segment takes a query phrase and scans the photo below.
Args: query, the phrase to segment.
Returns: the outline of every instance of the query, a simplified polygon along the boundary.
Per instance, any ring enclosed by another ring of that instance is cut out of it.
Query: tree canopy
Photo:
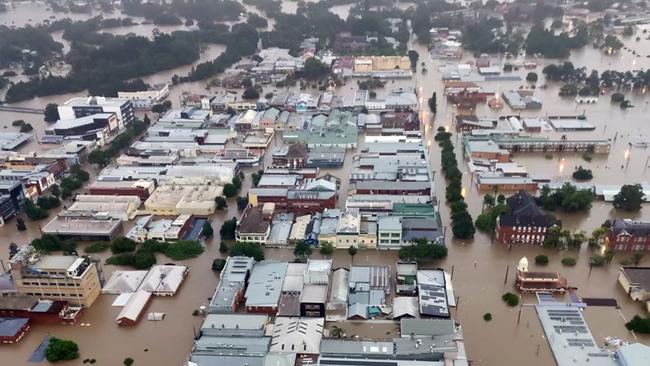
[[[640,184],[635,184],[633,185],[623,185],[620,192],[614,196],[613,204],[616,209],[620,209],[625,211],[629,211],[633,212],[641,210],[641,204],[644,200],[644,196],[643,190]]]

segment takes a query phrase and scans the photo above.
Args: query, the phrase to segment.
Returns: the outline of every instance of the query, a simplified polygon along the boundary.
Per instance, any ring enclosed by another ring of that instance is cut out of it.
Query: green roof
[[[412,215],[415,216],[427,216],[436,217],[436,213],[432,204],[418,204],[398,203],[394,203],[393,206],[393,213],[397,215],[406,216]]]

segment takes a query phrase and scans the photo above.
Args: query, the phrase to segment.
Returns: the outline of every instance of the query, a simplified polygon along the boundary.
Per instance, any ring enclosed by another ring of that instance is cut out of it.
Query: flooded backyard
[[[620,254],[610,265],[589,271],[588,260],[593,253],[586,248],[579,252],[560,252],[534,247],[514,247],[510,250],[496,242],[492,243],[489,235],[478,232],[473,241],[447,240],[449,255],[445,260],[430,264],[453,273],[453,283],[458,305],[451,315],[462,324],[468,356],[473,365],[552,365],[553,359],[534,309],[529,306],[509,308],[501,300],[501,294],[513,290],[515,268],[519,259],[526,255],[530,260],[539,254],[547,254],[551,263],[545,267],[531,266],[534,270],[559,271],[580,296],[615,298],[621,308],[589,308],[583,313],[597,341],[602,345],[604,337],[613,336],[635,342],[635,337],[624,328],[625,319],[644,312],[640,305],[631,301],[616,282],[618,263],[630,254]],[[216,237],[207,242],[205,253],[197,258],[180,262],[189,266],[190,272],[176,297],[156,297],[145,311],[165,312],[165,320],[158,322],[142,320],[134,327],[118,327],[114,320],[121,308],[111,307],[115,295],[102,295],[77,325],[35,325],[20,343],[0,346],[1,365],[26,365],[28,358],[47,334],[77,341],[82,357],[65,365],[81,364],[83,359],[95,358],[98,365],[119,365],[125,357],[132,357],[138,365],[182,365],[191,349],[193,335],[202,320],[191,312],[208,303],[219,277],[210,269],[213,259],[220,258],[218,230],[223,221],[239,215],[235,202],[230,201],[228,210],[212,216]],[[624,156],[629,143],[640,136],[650,136],[647,94],[627,92],[626,96],[636,107],[625,111],[610,103],[610,94],[603,95],[596,105],[577,105],[573,98],[563,99],[558,96],[559,85],[548,83],[547,88],[537,88],[535,94],[544,104],[541,111],[520,112],[523,116],[566,115],[585,114],[597,130],[590,132],[566,132],[567,138],[612,139],[610,155],[596,156],[589,163],[579,154],[555,154],[551,160],[540,154],[514,154],[513,159],[535,174],[568,181],[575,166],[582,166],[593,171],[595,184],[648,181],[649,150],[632,148],[628,160]],[[438,115],[433,117],[424,109],[425,141],[431,141],[430,158],[435,174],[435,192],[444,201],[445,182],[440,173],[440,151],[432,137],[439,126],[451,126],[456,110],[443,99],[443,86],[438,68],[443,62],[430,59],[424,46],[413,44],[428,72],[422,75],[419,68],[414,80],[390,82],[380,94],[395,87],[416,87],[425,101],[435,91],[438,96]],[[623,49],[619,55],[604,56],[597,50],[587,48],[573,53],[571,59],[575,65],[601,70],[612,69],[623,71],[650,67],[650,61],[640,50],[650,53],[650,43],[643,35],[641,40],[627,39],[624,43],[644,56],[635,57]],[[609,218],[624,217],[650,220],[650,209],[646,205],[640,213],[630,214],[614,210],[611,204],[596,199],[589,213],[557,214],[566,229],[590,231]],[[11,222],[0,228],[0,259],[7,263],[9,243],[23,244],[40,235],[38,228],[46,222],[27,222],[29,231],[19,232]],[[18,6],[19,12],[0,13],[0,24],[34,24],[49,18],[51,12],[44,13],[44,4],[26,3]],[[454,140],[470,212],[474,218],[481,212],[482,195],[477,190],[462,156],[461,142],[454,133]],[[387,337],[394,332],[393,324],[367,322],[363,324],[351,322],[342,325],[348,334],[370,337]],[[397,252],[368,250],[359,252],[352,260],[358,265],[389,265],[394,273]],[[0,112],[0,129],[14,132],[10,122],[20,118],[33,125],[35,137],[40,136],[46,125],[41,115]],[[345,166],[340,169],[322,170],[343,179],[338,207],[344,207],[348,178],[354,152],[348,150]],[[176,107],[182,92],[205,93],[207,80],[173,86],[170,99]],[[519,70],[522,82],[481,82],[483,89],[494,92],[515,89],[528,84],[524,79],[528,70]],[[22,107],[42,108],[48,103],[61,103],[84,92],[35,99],[15,104]],[[188,74],[193,64],[142,78],[149,84],[168,82],[174,74]],[[149,36],[154,25],[138,25],[104,31],[116,34],[134,33]],[[294,258],[291,249],[266,249],[266,258],[290,261]],[[346,251],[338,250],[332,256],[334,268],[350,266],[352,259]],[[193,65],[215,58],[224,50],[224,46],[210,45]],[[510,111],[507,106],[499,113],[481,104],[475,113],[480,116],[494,116],[519,113]],[[335,92],[349,97],[356,87],[356,81],[352,80]],[[573,267],[565,267],[559,261],[566,256],[576,256],[579,262]],[[57,147],[39,145],[34,141],[22,148],[22,152]],[[440,207],[444,225],[449,225],[449,208],[442,202]],[[246,176],[242,190],[246,192],[251,184],[250,173],[257,169],[245,169]],[[343,5],[332,8],[342,17],[348,14],[351,6]],[[284,12],[295,12],[297,2],[283,1]],[[57,14],[57,18],[85,19],[89,15]],[[106,278],[119,266],[103,266]],[[541,76],[541,68],[553,60],[537,60],[540,64],[536,71]],[[529,305],[536,302],[535,297],[526,295],[522,302]],[[482,317],[488,311],[494,319],[486,323]],[[650,336],[637,339],[650,345]],[[170,262],[163,256],[158,256],[158,263]],[[270,163],[270,154],[265,154],[265,166]],[[650,265],[650,257],[646,256],[642,264]],[[280,143],[278,137],[270,146]]]

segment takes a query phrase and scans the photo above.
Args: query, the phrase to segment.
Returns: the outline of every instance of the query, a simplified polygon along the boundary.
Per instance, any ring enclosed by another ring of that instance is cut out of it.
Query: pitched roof
[[[650,235],[650,223],[637,221],[633,221],[628,219],[615,219],[610,229],[615,235],[628,234],[632,236],[645,236]]]

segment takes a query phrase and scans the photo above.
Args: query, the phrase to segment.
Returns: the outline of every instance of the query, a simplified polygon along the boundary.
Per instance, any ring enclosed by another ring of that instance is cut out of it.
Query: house
[[[236,240],[239,242],[251,242],[264,245],[269,237],[270,233],[270,220],[263,213],[259,207],[249,206],[244,212],[238,223],[236,231]]]
[[[263,313],[273,315],[277,313],[283,283],[287,270],[287,262],[263,261],[255,264],[251,273],[248,283],[248,287],[245,294],[246,304],[246,311],[252,313]]]
[[[645,304],[646,311],[650,312],[650,267],[638,267],[624,266],[619,268],[618,282],[626,293],[635,301],[639,301]]]
[[[559,221],[544,213],[537,205],[533,196],[524,191],[520,191],[506,199],[506,204],[509,208],[508,213],[501,214],[497,219],[496,226],[496,232],[497,240],[503,243],[510,244],[529,244],[542,245],[545,239],[548,229],[556,225],[562,225]]]
[[[650,223],[619,218],[614,220],[605,235],[604,245],[607,250],[618,251],[645,251],[650,250]]]

